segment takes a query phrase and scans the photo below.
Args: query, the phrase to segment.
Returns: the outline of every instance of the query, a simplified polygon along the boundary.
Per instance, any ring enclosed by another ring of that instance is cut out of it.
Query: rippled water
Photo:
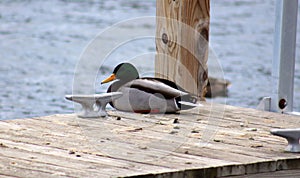
[[[0,57],[1,61],[0,70],[0,119],[7,119],[22,118],[60,113],[73,113],[73,103],[64,100],[64,95],[72,92],[73,80],[75,68],[85,47],[103,30],[120,21],[143,16],[155,16],[155,1],[138,0],[124,1],[102,1],[48,0],[33,1],[3,0],[0,4]],[[226,1],[216,0],[211,2],[210,46],[215,52],[224,71],[225,78],[232,82],[227,100],[227,104],[246,107],[256,107],[261,97],[268,96],[271,91],[271,68],[273,44],[274,18],[274,1],[266,0],[260,0]],[[109,56],[110,60],[106,60],[100,74],[107,75],[116,63],[125,60],[129,56],[142,56],[147,53],[149,58],[153,57],[155,46],[153,39],[144,38],[132,42],[128,42],[119,49],[120,52]],[[295,108],[300,110],[300,77],[299,62],[300,56],[298,51],[297,56],[295,96]],[[155,26],[144,24],[123,27],[134,32],[144,31],[155,32]],[[126,34],[112,34],[107,39],[107,46]],[[152,61],[148,61],[142,68],[151,72],[151,67],[147,68]],[[298,31],[297,50],[300,51],[299,37],[300,29],[298,22]],[[96,91],[105,91],[105,86],[99,87]]]

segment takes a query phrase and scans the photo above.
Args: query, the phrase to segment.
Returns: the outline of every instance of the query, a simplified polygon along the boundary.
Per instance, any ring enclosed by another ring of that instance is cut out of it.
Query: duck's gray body
[[[163,83],[153,79],[137,79],[132,81],[125,84],[116,90],[123,93],[122,97],[116,99],[113,103],[113,107],[123,111],[129,111],[145,113],[149,112],[162,113],[176,112],[176,111],[180,110],[177,103],[175,98],[182,96],[189,94],[188,93],[178,90],[167,85]]]

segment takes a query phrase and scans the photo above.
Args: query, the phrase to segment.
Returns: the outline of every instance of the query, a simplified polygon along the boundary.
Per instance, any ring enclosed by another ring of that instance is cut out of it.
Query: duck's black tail
[[[193,96],[189,94],[187,95],[181,96],[176,98],[176,101],[180,110],[185,110],[193,108],[199,105],[196,104],[198,100],[197,97],[198,96]]]

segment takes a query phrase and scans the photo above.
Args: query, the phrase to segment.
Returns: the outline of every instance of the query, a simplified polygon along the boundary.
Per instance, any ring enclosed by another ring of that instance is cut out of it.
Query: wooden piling
[[[158,0],[156,6],[157,7],[156,14],[157,18],[156,23],[157,23],[156,36],[156,47],[157,51],[155,68],[156,66],[156,76],[169,79],[188,91],[197,95],[203,99],[206,92],[206,87],[208,79],[207,69],[208,49],[209,32],[210,6],[210,1],[208,0],[187,1],[179,0]]]

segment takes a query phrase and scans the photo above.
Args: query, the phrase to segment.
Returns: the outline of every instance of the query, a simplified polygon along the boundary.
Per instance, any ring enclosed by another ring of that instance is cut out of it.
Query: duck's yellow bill
[[[107,83],[112,81],[116,79],[116,78],[115,74],[111,74],[110,76],[101,82],[101,84]]]

